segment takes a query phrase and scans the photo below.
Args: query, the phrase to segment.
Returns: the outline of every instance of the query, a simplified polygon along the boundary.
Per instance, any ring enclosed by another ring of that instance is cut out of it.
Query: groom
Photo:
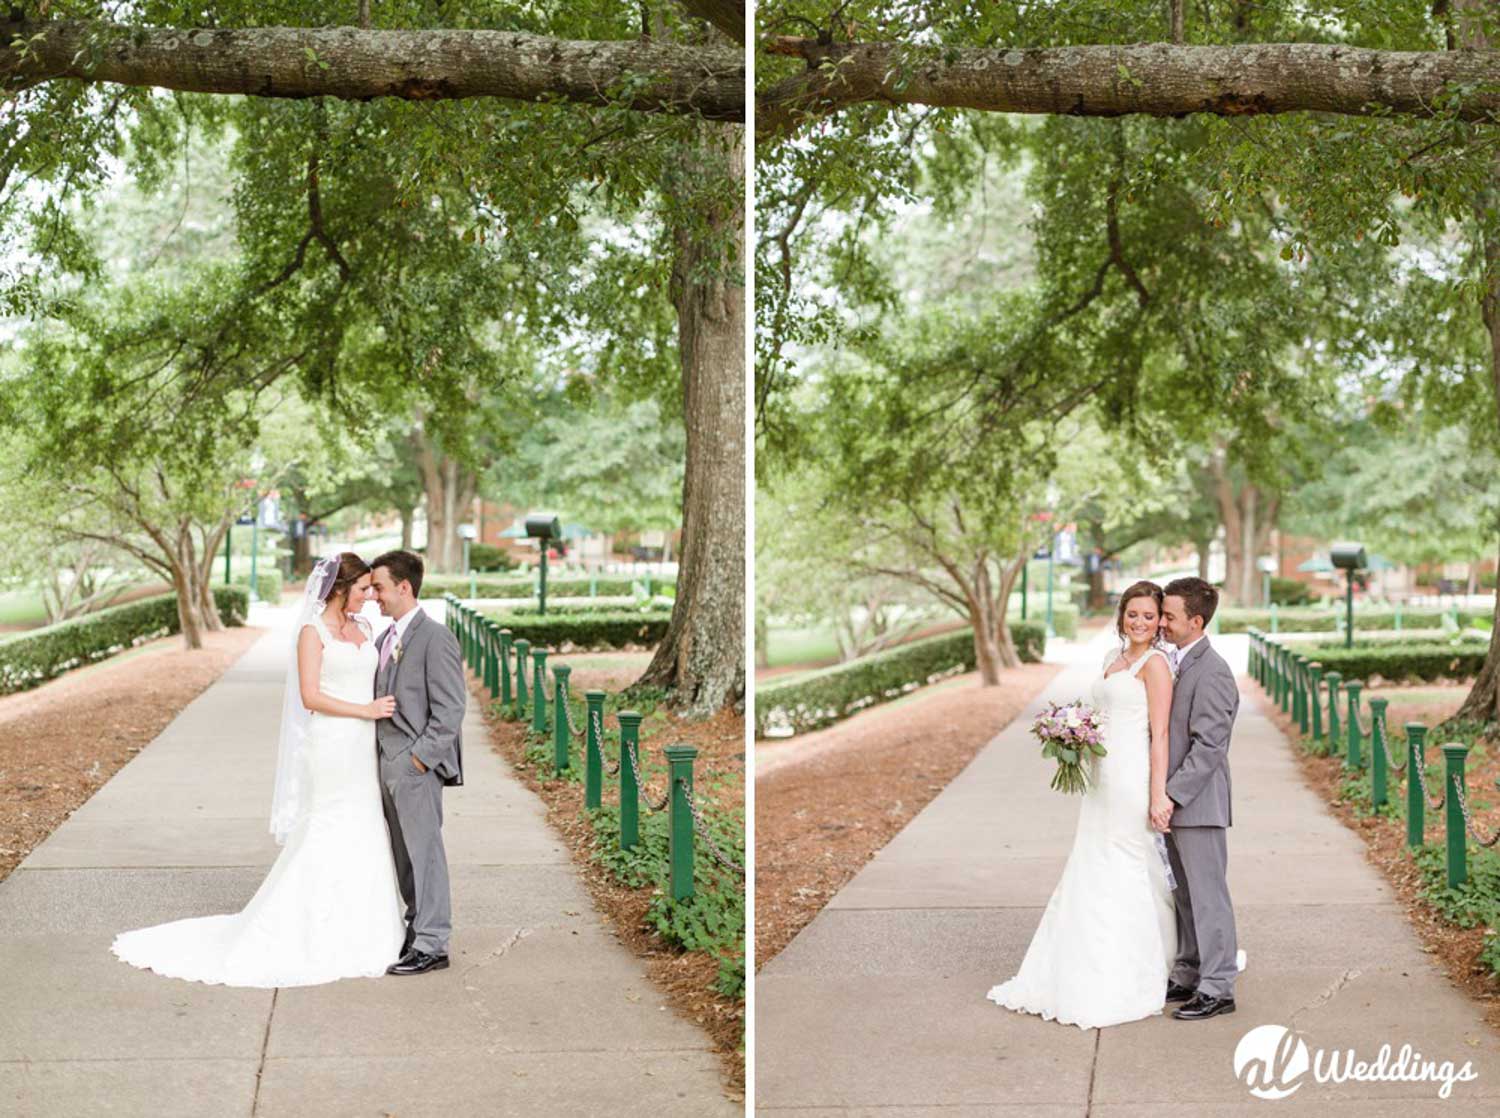
[[[1170,864],[1178,886],[1174,892],[1178,938],[1178,955],[1168,983],[1166,1000],[1186,1002],[1172,1016],[1184,1020],[1200,1020],[1235,1011],[1234,982],[1237,975],[1237,946],[1234,916],[1227,886],[1227,829],[1232,823],[1228,751],[1239,700],[1234,674],[1203,634],[1218,605],[1218,591],[1202,578],[1181,578],[1168,583],[1163,591],[1162,632],[1174,648],[1172,658],[1175,679],[1169,721],[1169,750],[1166,791],[1171,804],[1151,822],[1166,833]]]
[[[460,729],[468,697],[458,640],[446,626],[428,619],[416,602],[423,578],[423,562],[417,555],[399,549],[379,556],[372,563],[372,582],[382,613],[393,620],[378,642],[379,656],[375,682],[375,697],[393,695],[397,703],[392,717],[376,722],[381,792],[408,928],[400,959],[388,968],[387,975],[412,975],[447,968],[451,922],[449,877],[441,831],[443,787],[463,785]]]

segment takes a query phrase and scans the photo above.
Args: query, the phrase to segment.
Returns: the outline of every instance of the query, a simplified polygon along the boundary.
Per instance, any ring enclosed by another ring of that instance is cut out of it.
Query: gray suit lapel
[[[402,652],[400,659],[392,656],[389,671],[387,694],[394,694],[399,673],[401,660],[406,659],[413,650],[415,637],[426,620],[424,612],[419,605],[414,607],[415,613],[401,638]]]
[[[1210,646],[1207,638],[1203,637],[1184,660],[1178,666],[1177,678],[1180,680],[1184,673],[1203,658]]]

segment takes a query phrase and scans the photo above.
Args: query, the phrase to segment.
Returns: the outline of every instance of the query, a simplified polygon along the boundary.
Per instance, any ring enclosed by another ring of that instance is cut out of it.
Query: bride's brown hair
[[[371,570],[370,566],[355,553],[351,551],[341,553],[340,561],[333,583],[326,597],[325,602],[339,598],[343,599],[343,605],[347,606],[347,593],[351,586]]]
[[[1133,584],[1122,593],[1119,599],[1116,622],[1117,633],[1124,640],[1124,618],[1126,609],[1130,601],[1144,597],[1152,599],[1157,607],[1159,617],[1163,604],[1164,594],[1162,588],[1148,580],[1142,580]]]

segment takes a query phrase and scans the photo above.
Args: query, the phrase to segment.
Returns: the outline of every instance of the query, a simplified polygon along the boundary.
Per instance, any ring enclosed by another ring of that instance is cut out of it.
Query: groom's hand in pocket
[[[416,769],[420,773],[424,773],[428,771],[428,767],[423,764],[415,755],[412,755],[411,760]]]

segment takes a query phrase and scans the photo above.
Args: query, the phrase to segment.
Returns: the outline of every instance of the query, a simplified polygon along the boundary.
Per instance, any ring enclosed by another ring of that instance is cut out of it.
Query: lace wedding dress
[[[378,781],[374,721],[313,713],[308,723],[302,774],[308,804],[260,887],[239,913],[184,919],[118,934],[110,950],[123,961],[168,976],[230,986],[275,987],[319,984],[345,977],[382,975],[399,954],[405,934],[403,911]],[[311,622],[324,645],[319,688],[331,697],[361,703],[371,701],[378,655],[366,622],[360,621],[366,638],[359,645],[334,638],[320,617]]]
[[[1161,652],[1152,649],[1131,667],[1095,679],[1090,701],[1104,716],[1106,757],[1094,758],[1089,788],[1083,795],[1072,849],[1016,976],[990,990],[987,997],[1002,1006],[1087,1029],[1123,1023],[1159,1013],[1164,1008],[1166,984],[1177,950],[1175,914],[1168,871],[1149,820],[1149,726],[1145,683],[1138,676],[1146,661]]]

